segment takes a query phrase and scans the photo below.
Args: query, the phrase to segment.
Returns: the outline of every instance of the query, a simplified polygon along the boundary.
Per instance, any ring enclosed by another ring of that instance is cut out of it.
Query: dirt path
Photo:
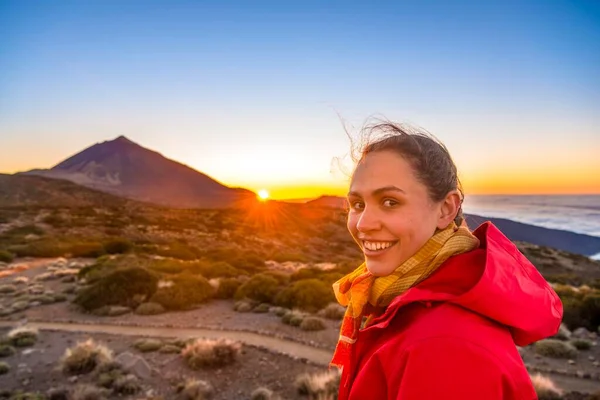
[[[120,335],[175,338],[188,338],[201,337],[215,339],[224,338],[242,342],[254,346],[262,347],[294,357],[307,360],[320,365],[327,366],[332,356],[331,352],[299,343],[248,332],[194,328],[149,327],[97,324],[58,323],[52,322],[28,322],[26,326],[43,330],[92,333],[102,333]],[[0,327],[13,327],[15,322],[0,321]]]

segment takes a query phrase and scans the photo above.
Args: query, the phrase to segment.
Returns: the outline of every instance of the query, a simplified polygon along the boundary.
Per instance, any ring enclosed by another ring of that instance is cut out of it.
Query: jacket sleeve
[[[435,400],[439,399],[452,400],[507,400],[511,399],[533,400],[538,398],[530,387],[523,387],[521,393],[517,393],[501,364],[492,354],[480,346],[458,338],[430,338],[418,342],[400,354],[390,349],[381,348],[378,355],[381,370],[385,376],[388,400]]]

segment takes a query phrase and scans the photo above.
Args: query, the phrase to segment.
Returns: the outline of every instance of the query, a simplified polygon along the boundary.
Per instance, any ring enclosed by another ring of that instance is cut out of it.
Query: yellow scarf
[[[370,316],[365,325],[368,326],[373,316],[366,308],[382,310],[390,304],[392,300],[428,277],[451,256],[471,251],[479,246],[479,241],[470,231],[464,222],[459,227],[453,222],[445,229],[437,231],[423,246],[420,250],[401,265],[390,275],[382,277],[375,277],[367,269],[364,263],[354,271],[333,284],[333,289],[338,302],[343,306],[347,307],[342,323],[338,343],[331,364],[340,367],[344,366],[348,362],[352,345],[354,344],[364,316]]]

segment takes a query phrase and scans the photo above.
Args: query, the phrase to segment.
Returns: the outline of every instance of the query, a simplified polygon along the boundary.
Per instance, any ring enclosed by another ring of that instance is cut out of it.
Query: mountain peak
[[[123,135],[121,135],[119,136],[112,141],[115,142],[128,143],[133,144],[134,142],[129,139],[125,136]]]

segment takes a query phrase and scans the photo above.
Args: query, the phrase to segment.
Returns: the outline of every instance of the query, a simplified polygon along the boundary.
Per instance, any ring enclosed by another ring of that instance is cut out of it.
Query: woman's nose
[[[360,232],[367,232],[381,229],[381,222],[377,212],[373,210],[366,207],[362,212],[358,220],[357,225],[357,230]]]

